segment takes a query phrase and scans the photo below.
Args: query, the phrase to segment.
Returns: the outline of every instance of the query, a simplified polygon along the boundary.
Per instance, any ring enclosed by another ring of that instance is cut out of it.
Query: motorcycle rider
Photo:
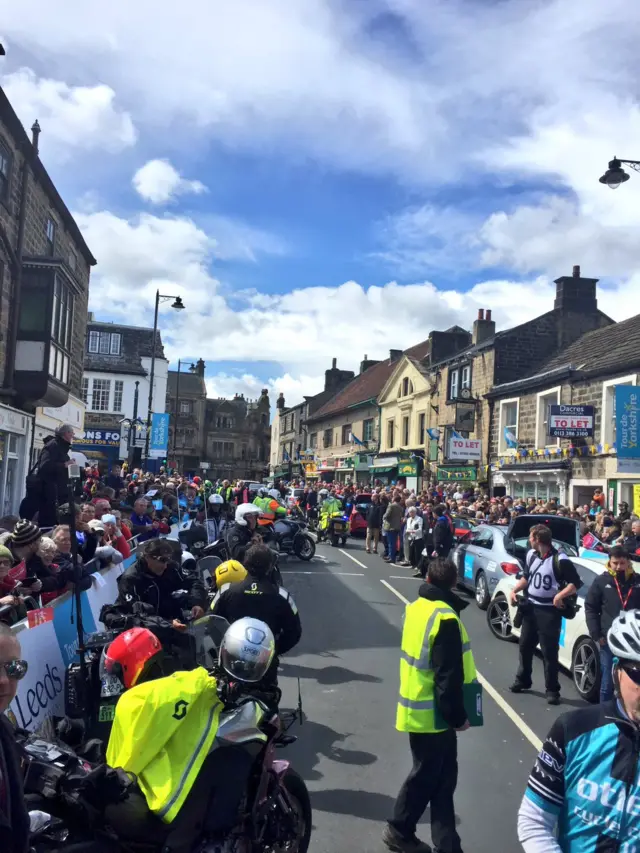
[[[223,532],[227,525],[227,521],[222,515],[224,504],[224,500],[220,494],[211,494],[209,498],[209,513],[205,523],[209,540],[210,543],[215,542],[223,536]]]
[[[329,493],[328,489],[324,488],[319,491],[318,495],[320,503],[319,506],[319,519],[318,530],[323,533],[327,531],[331,517],[336,513],[342,513],[342,504],[335,495]]]
[[[161,678],[163,647],[147,629],[135,628],[119,636],[107,649],[104,660],[105,674],[120,677],[126,689],[118,702],[107,752],[107,764],[134,774],[149,810],[166,825],[163,850],[191,850],[204,832],[223,839],[236,825],[241,798],[245,790],[255,756],[240,746],[213,747],[224,705],[218,694],[218,680],[203,667]],[[238,653],[236,644],[231,655],[220,654],[220,663],[226,669],[235,662],[260,676],[272,661],[275,643],[266,625],[262,625],[264,641],[256,644],[251,637],[244,637],[242,653]],[[142,835],[145,829],[144,810],[128,808],[126,803],[112,811],[115,825],[129,817]],[[160,719],[163,725],[152,725]]]
[[[247,576],[247,572],[243,565],[236,560],[231,559],[220,564],[215,571],[215,577],[216,589],[219,590],[226,584],[232,584],[239,583],[245,580]]]
[[[263,684],[270,686],[277,686],[277,675],[278,657],[290,651],[300,641],[302,630],[298,610],[289,592],[282,587],[275,586],[267,577],[271,568],[273,556],[272,552],[265,544],[255,544],[246,551],[243,565],[247,572],[247,579],[232,585],[227,583],[220,588],[211,608],[214,614],[223,617],[232,624],[243,617],[251,617],[265,622],[273,633],[276,643],[276,657],[263,680]]]
[[[153,614],[173,623],[173,627],[179,630],[185,629],[182,620],[183,602],[173,594],[185,589],[192,618],[199,618],[204,615],[204,609],[207,604],[207,596],[204,586],[198,578],[187,573],[174,559],[174,548],[167,539],[154,539],[146,543],[142,556],[119,577],[117,582],[119,593],[115,603],[115,608],[122,613],[133,613],[134,604],[142,602],[153,607]]]
[[[230,558],[238,561],[243,564],[246,550],[250,545],[262,543],[262,539],[257,528],[258,519],[261,513],[260,507],[255,504],[242,504],[236,508],[235,517],[235,522],[225,529],[225,538]]]
[[[282,503],[279,491],[274,488],[268,491],[266,497],[262,499],[263,517],[273,522],[287,516],[287,509]]]

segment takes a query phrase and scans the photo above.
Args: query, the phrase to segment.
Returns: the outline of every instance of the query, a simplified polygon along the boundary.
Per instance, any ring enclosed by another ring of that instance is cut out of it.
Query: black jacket
[[[382,525],[382,520],[384,513],[384,509],[379,501],[377,504],[371,503],[368,508],[366,517],[367,523],[367,527],[370,529],[381,529]]]
[[[437,551],[439,557],[446,557],[449,553],[453,545],[454,536],[448,520],[445,516],[441,516],[436,521],[433,527],[433,550]]]
[[[622,610],[622,603],[629,597],[625,610],[640,609],[640,577],[634,573],[629,581],[618,582],[620,589],[620,595],[613,576],[608,570],[596,577],[590,587],[585,600],[585,614],[587,626],[590,635],[595,642],[606,636],[614,620]]]
[[[250,617],[261,620],[269,626],[275,637],[277,655],[285,654],[299,642],[302,630],[298,610],[291,596],[284,588],[276,586],[266,579],[257,579],[249,575],[244,581],[236,584],[225,584],[219,591],[212,608],[214,614],[221,616],[231,623],[245,617]]]
[[[640,551],[640,536],[630,535],[623,540],[622,546],[632,560],[640,561],[640,554],[636,552]]]
[[[459,728],[465,723],[467,716],[464,705],[463,689],[464,679],[462,638],[458,623],[451,619],[441,621],[439,630],[433,642],[431,661],[435,675],[435,702],[446,723],[452,728]],[[419,596],[431,601],[443,602],[453,608],[458,615],[468,604],[451,591],[441,589],[427,582],[422,584],[419,590]]]
[[[139,558],[137,562],[128,568],[118,579],[118,595],[115,604],[121,612],[132,612],[134,602],[143,602],[152,606],[155,614],[169,621],[174,619],[181,620],[183,610],[197,605],[205,609],[207,605],[207,597],[205,589],[199,579],[186,573],[176,563],[170,563],[162,575],[156,575],[148,571],[144,558]],[[186,600],[173,597],[173,593],[179,590],[186,590],[188,594]]]
[[[3,810],[0,798],[0,835],[3,853],[25,853],[29,848],[29,817],[23,794],[23,781],[20,767],[18,751],[15,743],[12,725],[7,717],[0,715],[0,775],[4,781],[6,792],[7,807]]]
[[[225,539],[229,553],[229,557],[243,563],[246,551],[250,545],[253,536],[256,531],[251,531],[247,525],[240,525],[233,522],[225,531]]]
[[[38,462],[37,474],[43,482],[54,486],[57,502],[62,503],[66,502],[67,498],[68,471],[65,464],[69,459],[70,444],[57,435],[53,440],[46,443],[41,452]]]

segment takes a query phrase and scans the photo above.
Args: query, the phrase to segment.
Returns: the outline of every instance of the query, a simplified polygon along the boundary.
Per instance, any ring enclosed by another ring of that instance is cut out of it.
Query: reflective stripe
[[[399,704],[411,710],[424,711],[434,710],[435,705],[434,700],[412,700],[408,699],[403,696],[399,696]]]
[[[210,710],[206,726],[202,735],[180,779],[176,784],[173,795],[164,807],[156,813],[160,818],[164,818],[175,804],[178,799],[183,792],[183,788],[192,769],[207,739],[217,711],[220,705],[214,705]]]
[[[471,643],[469,641],[462,643],[462,648],[463,654],[466,652],[471,650]]]
[[[431,668],[429,649],[429,642],[431,633],[436,619],[439,615],[450,614],[456,615],[454,610],[448,606],[435,608],[426,624],[420,657],[416,658],[409,655],[403,651],[401,653],[401,658],[411,666],[421,670],[430,670]]]

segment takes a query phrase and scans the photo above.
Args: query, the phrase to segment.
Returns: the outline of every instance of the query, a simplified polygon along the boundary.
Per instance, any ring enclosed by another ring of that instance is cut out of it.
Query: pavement
[[[290,729],[299,740],[281,753],[304,778],[310,790],[313,810],[313,828],[310,853],[336,853],[387,850],[379,839],[399,789],[411,766],[407,735],[394,730],[399,674],[399,652],[405,600],[415,600],[420,581],[410,577],[410,570],[390,565],[374,554],[366,554],[362,540],[350,539],[344,550],[322,543],[310,564],[292,560],[282,565],[284,584],[293,595],[301,615],[304,636],[296,649],[282,660],[281,682],[284,709],[297,705],[299,682],[305,716],[304,724]],[[538,746],[559,714],[585,704],[578,698],[568,673],[561,676],[563,703],[559,708],[546,705],[541,660],[534,663],[534,689],[529,694],[513,695],[508,690],[517,666],[518,644],[494,640],[474,599],[460,593],[470,601],[462,616],[471,639],[476,665],[484,685],[484,726],[459,734],[459,780],[455,800],[458,828],[465,853],[516,853],[521,850],[516,837],[517,812]],[[430,843],[428,811],[417,834]]]

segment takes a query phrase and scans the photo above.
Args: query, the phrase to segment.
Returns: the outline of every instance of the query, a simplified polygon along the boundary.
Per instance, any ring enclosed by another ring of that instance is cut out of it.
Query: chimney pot
[[[574,265],[573,268],[573,277],[576,278],[580,278],[581,273],[580,266],[581,265]]]
[[[337,358],[333,358],[332,363],[332,369],[336,369],[337,367]]]
[[[484,318],[484,309],[480,308],[478,310],[478,315],[477,319],[479,320],[483,320]]]
[[[485,314],[485,318],[487,321],[491,321],[492,309],[487,309]]]
[[[36,154],[40,153],[39,152],[39,137],[41,129],[37,118],[31,128],[32,134],[32,144]]]

